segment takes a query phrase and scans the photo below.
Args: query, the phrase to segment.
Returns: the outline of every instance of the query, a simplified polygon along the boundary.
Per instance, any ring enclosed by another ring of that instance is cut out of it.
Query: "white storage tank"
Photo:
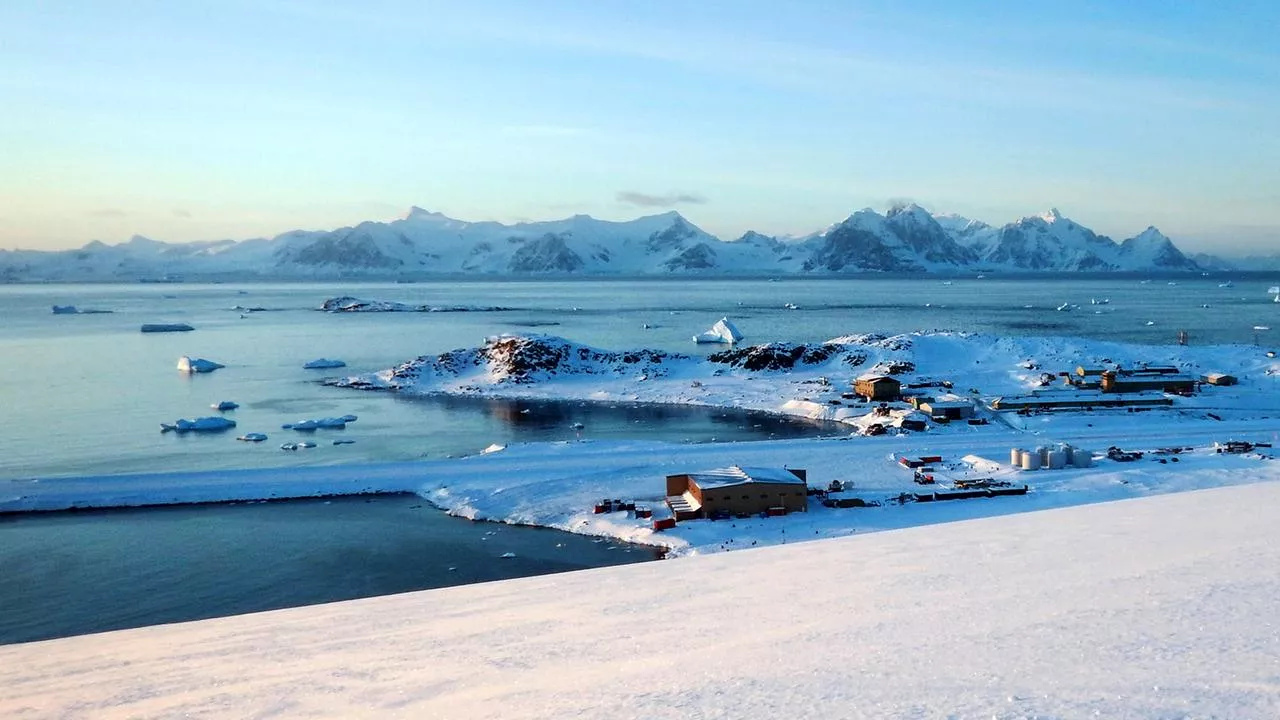
[[[1072,463],[1075,467],[1084,468],[1092,467],[1092,452],[1084,449],[1077,448],[1073,450]]]
[[[1047,466],[1049,459],[1049,453],[1051,452],[1051,448],[1047,446],[1038,446],[1035,451],[1039,458],[1041,466]]]
[[[1014,467],[1021,467],[1021,456],[1024,451],[1019,448],[1013,448],[1010,452],[1010,464]]]
[[[1024,470],[1038,470],[1041,466],[1041,458],[1039,453],[1031,452],[1026,452],[1022,454],[1021,463],[1021,468]]]
[[[1051,450],[1048,455],[1048,460],[1047,467],[1050,469],[1062,469],[1065,465],[1065,453],[1061,450]]]
[[[1069,465],[1073,463],[1073,457],[1074,449],[1069,443],[1063,443],[1059,445],[1059,450],[1064,454],[1064,465]]]

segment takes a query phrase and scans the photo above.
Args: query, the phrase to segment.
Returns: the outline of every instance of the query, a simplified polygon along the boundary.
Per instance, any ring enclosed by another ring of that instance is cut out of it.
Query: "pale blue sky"
[[[616,220],[675,208],[709,231],[730,239],[749,229],[772,233],[809,233],[867,206],[881,209],[898,198],[1000,224],[1056,205],[1068,216],[1120,240],[1155,224],[1191,251],[1280,250],[1280,2],[969,2],[745,1],[415,2],[408,0],[14,1],[0,3],[0,247],[62,248],[141,235],[168,240],[239,238],[395,217],[414,204],[467,220],[551,219],[581,212]]]

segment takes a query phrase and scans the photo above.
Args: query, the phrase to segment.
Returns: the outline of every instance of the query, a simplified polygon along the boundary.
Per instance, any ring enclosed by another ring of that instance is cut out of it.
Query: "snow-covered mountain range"
[[[955,215],[933,214],[915,204],[894,207],[884,214],[866,208],[816,234],[782,239],[751,232],[728,242],[706,233],[675,211],[614,223],[579,214],[563,220],[530,223],[466,222],[415,207],[404,217],[390,222],[370,221],[330,231],[292,231],[270,238],[168,244],[138,236],[116,246],[94,241],[79,249],[63,251],[0,250],[0,281],[126,281],[152,279],[277,278],[281,279],[390,278],[461,274],[510,275],[818,274],[876,272],[1037,271],[1196,271],[1202,268],[1153,227],[1119,243],[1061,215],[1056,209],[998,227]]]

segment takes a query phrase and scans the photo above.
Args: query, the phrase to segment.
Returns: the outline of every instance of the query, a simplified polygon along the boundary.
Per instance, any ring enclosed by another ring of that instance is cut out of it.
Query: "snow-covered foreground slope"
[[[1280,626],[1274,616],[1274,599],[1280,595],[1280,483],[1274,482],[695,558],[460,587],[0,648],[0,715],[17,718],[222,717],[685,718],[977,718],[1272,718],[1280,716]]]

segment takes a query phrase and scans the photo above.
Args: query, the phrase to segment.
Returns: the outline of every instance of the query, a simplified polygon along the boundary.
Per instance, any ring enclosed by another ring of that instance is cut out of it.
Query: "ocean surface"
[[[413,495],[385,496],[0,516],[0,563],[4,580],[0,588],[0,644],[215,617],[470,583],[657,559],[657,550],[544,529],[475,522],[444,515]]]

